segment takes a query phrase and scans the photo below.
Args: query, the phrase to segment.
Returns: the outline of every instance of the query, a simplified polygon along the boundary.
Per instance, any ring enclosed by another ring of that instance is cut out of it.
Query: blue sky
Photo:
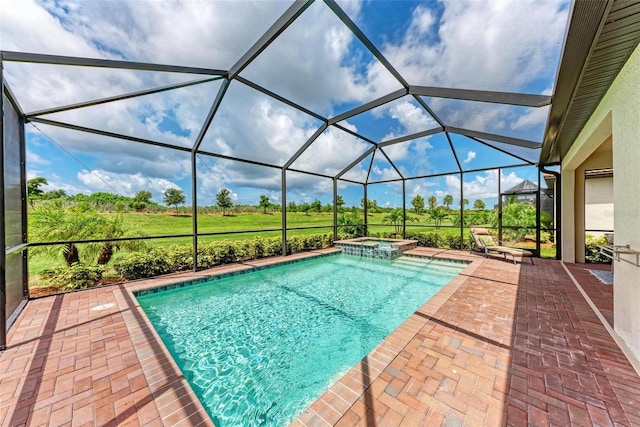
[[[542,94],[552,93],[570,5],[566,1],[502,0],[398,1],[368,0],[337,3],[411,85]],[[280,1],[209,2],[28,0],[10,0],[2,10],[0,48],[6,50],[229,69],[291,3]],[[322,1],[316,1],[274,42],[243,71],[240,75],[328,119],[402,87]],[[70,194],[107,191],[130,196],[141,190],[149,190],[160,203],[164,189],[179,186],[191,200],[190,154],[43,125],[27,125],[29,177],[44,176],[50,181],[46,190],[61,188]],[[239,82],[233,80],[201,146],[204,151],[282,166],[323,123],[318,119],[271,98]],[[49,115],[43,118],[189,147],[194,143],[221,82],[214,81],[171,91]],[[29,112],[202,78],[191,75],[15,63],[5,63],[5,76],[25,112]],[[451,134],[451,144],[442,133],[382,148],[405,177],[459,171],[450,146],[452,145],[464,171],[523,162],[462,135]],[[549,108],[530,108],[421,97],[445,125],[541,142]],[[199,203],[212,204],[219,189],[230,188],[237,203],[256,204],[260,194],[268,194],[273,202],[280,202],[280,170],[199,155],[198,162]],[[414,98],[407,96],[346,120],[339,125],[378,143],[438,127],[436,121]],[[339,172],[369,148],[370,144],[336,127],[329,127],[291,167],[331,175]],[[332,180],[289,172],[287,201],[331,200]],[[450,193],[459,204],[460,174],[407,182],[407,203],[416,194],[441,198]],[[465,198],[494,204],[498,175],[495,171],[464,174]],[[369,195],[381,205],[398,206],[402,203],[400,184],[369,185]],[[376,152],[369,181],[393,179],[399,177],[380,150]],[[525,179],[538,180],[533,168],[506,169],[501,177],[503,190]],[[491,145],[530,160],[537,161],[538,151],[487,141]],[[349,205],[359,205],[362,188],[344,184],[338,189]],[[344,176],[357,182],[366,179],[370,156]]]

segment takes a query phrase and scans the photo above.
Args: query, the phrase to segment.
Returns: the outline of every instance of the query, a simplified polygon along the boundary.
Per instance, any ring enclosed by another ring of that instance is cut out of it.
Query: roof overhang
[[[556,88],[544,138],[540,161],[541,165],[561,162],[580,132],[595,110],[620,71],[640,41],[640,3],[636,0],[611,0],[605,1],[575,0],[556,83]]]

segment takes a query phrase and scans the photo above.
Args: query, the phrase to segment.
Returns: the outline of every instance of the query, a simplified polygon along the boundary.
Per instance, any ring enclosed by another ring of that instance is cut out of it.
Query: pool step
[[[435,273],[440,272],[447,273],[453,271],[451,270],[458,271],[462,265],[454,264],[450,264],[445,262],[419,258],[402,256],[394,260],[392,263],[406,269],[414,271],[422,271],[426,268]]]

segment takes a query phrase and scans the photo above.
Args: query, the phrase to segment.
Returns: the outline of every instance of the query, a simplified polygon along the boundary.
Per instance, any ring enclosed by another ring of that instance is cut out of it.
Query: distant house
[[[501,193],[503,205],[510,202],[525,203],[530,203],[535,205],[536,201],[536,195],[538,191],[538,185],[528,180],[523,180],[522,182],[511,188]],[[548,213],[551,218],[554,218],[553,192],[543,188],[540,197],[541,210]]]

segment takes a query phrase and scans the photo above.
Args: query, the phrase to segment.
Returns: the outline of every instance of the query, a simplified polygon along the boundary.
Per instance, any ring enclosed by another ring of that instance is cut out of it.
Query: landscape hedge
[[[193,268],[192,244],[185,244],[152,249],[144,252],[132,252],[115,261],[113,267],[116,273],[123,278],[129,280],[146,278],[174,272],[189,270]],[[257,238],[242,241],[226,240],[198,244],[198,268],[203,269],[221,265],[280,255],[282,254],[281,240],[278,236],[270,238]],[[61,285],[65,291],[90,287],[100,282],[106,269],[99,266],[78,264],[71,267],[62,267],[41,272],[41,279],[47,284]],[[418,246],[460,249],[469,248],[468,239],[461,240],[460,236],[445,236],[434,233],[409,232],[406,239],[418,240]],[[334,234],[330,234],[319,234],[291,236],[287,239],[288,253],[295,253],[332,246]],[[371,237],[394,238],[393,233],[376,233]],[[354,237],[339,232],[339,239]]]
[[[193,268],[193,254],[191,245],[174,245],[166,248],[158,249],[146,253],[133,252],[116,261],[113,267],[119,275],[126,279],[140,279],[178,271],[189,270]],[[277,237],[271,238],[256,238],[244,241],[223,240],[214,242],[202,243],[198,245],[198,268],[208,268],[218,265],[245,261],[267,257],[281,255],[282,251],[281,239]],[[333,234],[314,234],[310,235],[292,236],[287,239],[288,253],[294,253],[327,247],[333,245]]]

